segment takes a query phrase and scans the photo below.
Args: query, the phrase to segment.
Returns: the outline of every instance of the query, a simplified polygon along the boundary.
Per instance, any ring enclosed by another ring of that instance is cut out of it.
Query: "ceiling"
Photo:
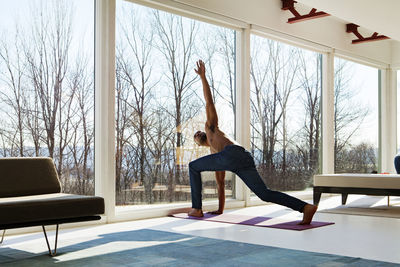
[[[368,30],[371,32],[376,32],[387,36],[400,42],[400,17],[399,13],[400,7],[400,0],[318,0],[295,0],[298,2],[308,6],[309,7],[317,8],[318,11],[323,11],[350,23],[354,23],[360,26],[360,30]]]

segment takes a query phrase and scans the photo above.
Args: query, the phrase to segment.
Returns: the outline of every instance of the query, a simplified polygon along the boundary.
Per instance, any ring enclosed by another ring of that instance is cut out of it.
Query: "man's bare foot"
[[[208,212],[209,214],[218,215],[223,214],[223,211],[218,210],[214,211]]]
[[[186,213],[190,212],[192,208],[186,207],[188,208],[180,208],[169,210],[168,215],[169,216],[173,216],[174,214],[181,213]]]
[[[318,207],[314,205],[308,204],[306,204],[303,210],[303,220],[299,223],[297,224],[302,225],[306,225],[310,224],[314,215],[317,210]]]
[[[188,213],[189,216],[198,217],[202,217],[204,216],[202,210],[203,209],[198,209],[192,208]]]

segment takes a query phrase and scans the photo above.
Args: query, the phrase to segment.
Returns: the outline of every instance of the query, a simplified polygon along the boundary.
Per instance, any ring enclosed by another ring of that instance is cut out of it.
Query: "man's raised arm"
[[[203,88],[204,97],[206,102],[206,104],[207,126],[213,130],[218,124],[218,119],[211,92],[205,73],[205,66],[203,61],[201,60],[200,60],[196,62],[197,66],[197,71],[195,68],[195,72],[200,76],[202,82]]]

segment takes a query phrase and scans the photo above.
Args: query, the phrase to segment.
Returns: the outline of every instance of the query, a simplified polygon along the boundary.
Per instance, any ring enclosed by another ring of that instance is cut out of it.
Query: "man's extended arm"
[[[211,212],[211,214],[222,214],[224,210],[225,200],[225,171],[216,171],[216,178],[218,194],[219,206],[218,210],[216,211]]]
[[[208,127],[212,129],[216,127],[218,124],[218,119],[211,92],[205,73],[205,66],[203,61],[199,60],[197,63],[197,68],[196,72],[200,77],[202,82],[203,88],[204,98],[206,102],[206,107],[207,123]]]

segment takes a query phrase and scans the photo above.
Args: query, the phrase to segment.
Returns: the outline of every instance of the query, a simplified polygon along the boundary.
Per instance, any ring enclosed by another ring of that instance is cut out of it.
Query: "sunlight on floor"
[[[176,243],[192,240],[194,238],[192,237],[188,238],[183,238],[178,240],[168,241],[121,241],[111,242],[104,244],[72,252],[67,253],[60,256],[52,257],[60,262],[65,262],[79,259],[88,258],[96,256],[103,255],[135,249],[143,248],[161,245]]]

